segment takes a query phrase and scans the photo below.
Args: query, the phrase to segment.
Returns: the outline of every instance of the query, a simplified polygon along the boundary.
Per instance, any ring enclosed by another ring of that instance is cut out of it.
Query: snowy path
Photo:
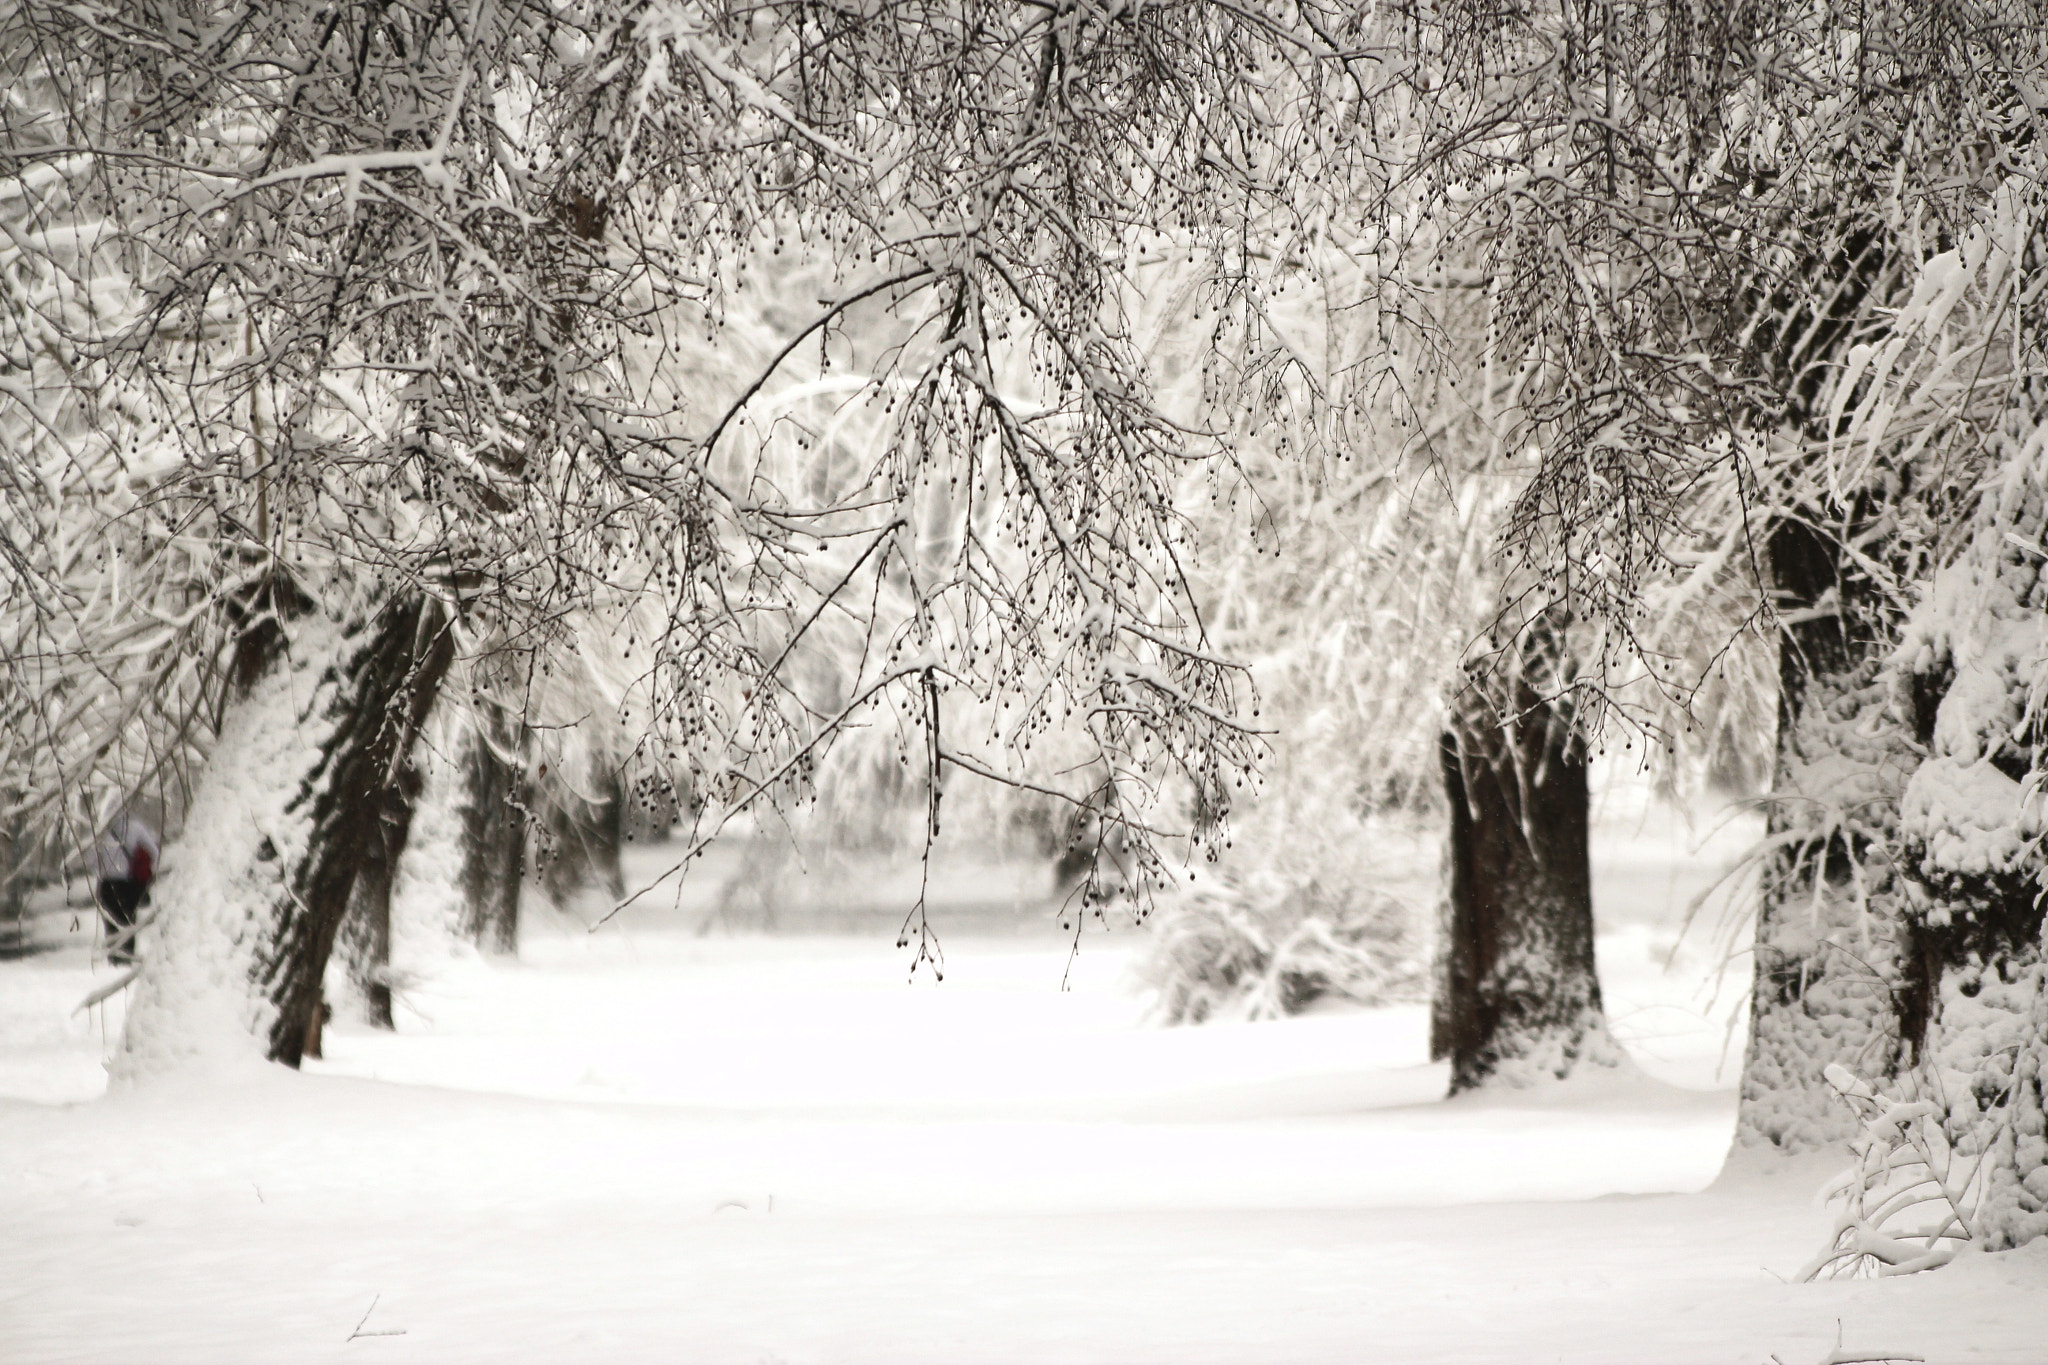
[[[1701,961],[1673,977],[1652,969],[1670,940],[1666,873],[1619,857],[1603,872],[1610,905],[1657,902],[1658,914],[1607,914],[1600,946],[1611,1006],[1646,1069],[1692,1088],[1621,1073],[1549,1092],[1442,1101],[1419,1006],[1180,1030],[1146,1028],[1124,973],[1136,936],[1091,936],[1063,993],[1064,952],[1043,935],[954,933],[945,985],[904,987],[905,959],[881,938],[698,938],[655,913],[602,936],[536,931],[517,964],[463,963],[412,993],[397,1036],[337,1028],[320,1067],[170,1083],[77,1106],[0,1101],[0,1360],[11,1362],[1024,1362],[1697,1361],[1817,1365],[1836,1345],[1958,1362],[2048,1360],[2048,1250],[1977,1259],[1905,1282],[1786,1285],[1826,1226],[1811,1196],[1830,1161],[1713,1182],[1731,1130],[1733,1092],[1714,1081],[1728,1003],[1701,1010]],[[95,979],[81,950],[0,964],[0,1092],[47,1100],[86,1095],[97,1042],[85,1017],[53,1024]]]

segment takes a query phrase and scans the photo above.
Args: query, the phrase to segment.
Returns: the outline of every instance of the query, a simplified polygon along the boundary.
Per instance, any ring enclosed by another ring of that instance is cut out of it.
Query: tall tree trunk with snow
[[[388,602],[354,627],[339,627],[314,611],[278,612],[244,634],[216,748],[194,794],[174,870],[162,880],[162,917],[144,943],[144,964],[130,1009],[118,1072],[132,1077],[208,1054],[257,1052],[271,1060],[297,1066],[321,1001],[322,977],[361,869],[384,840],[385,792],[409,751],[453,653],[438,605],[416,596]]]
[[[1868,579],[1845,565],[1840,546],[1802,521],[1781,522],[1770,542],[1771,570],[1781,612],[1778,753],[1767,829],[1770,845],[1758,912],[1750,1035],[1741,1088],[1737,1142],[1797,1152],[1835,1143],[1851,1133],[1854,1117],[1822,1078],[1828,1064],[1842,1064],[1863,1077],[1889,1076],[1902,1061],[1898,1002],[1905,943],[1902,887],[1890,858],[1900,794],[1917,761],[1913,738],[1895,710],[1885,665],[1896,636]]]
[[[1513,1082],[1569,1075],[1581,1061],[1612,1062],[1619,1056],[1606,1031],[1595,965],[1588,834],[1589,798],[1585,746],[1568,700],[1545,700],[1527,680],[1518,678],[1503,698],[1490,695],[1477,679],[1454,706],[1441,751],[1450,818],[1432,1031],[1432,1055],[1451,1060],[1453,1094],[1499,1078]]]
[[[1975,1202],[1966,1209],[1976,1244],[1996,1251],[2048,1235],[2048,955],[2043,940],[2044,885],[2048,885],[2039,790],[2048,768],[2048,582],[2040,548],[2048,534],[2048,468],[2036,440],[1990,495],[1970,551],[1941,572],[1909,624],[1900,654],[1902,689],[1912,700],[1927,755],[1907,784],[1900,808],[1900,856],[1914,893],[1904,901],[1904,957],[1898,1026],[1905,1051],[1921,1066],[1921,1091],[1941,1097],[1946,1138],[1979,1177]],[[2044,404],[2032,397],[2011,428],[2038,434]]]
[[[390,901],[389,981],[399,1001],[408,988],[433,981],[470,954],[473,945],[467,900],[462,883],[467,851],[465,833],[468,757],[463,741],[466,724],[445,705],[437,708],[413,754],[420,782],[404,849],[395,866]]]
[[[2048,533],[2048,391],[2044,393],[2040,264],[2047,235],[2038,198],[2039,162],[2004,183],[1980,183],[1975,203],[1951,171],[2000,164],[1966,147],[1932,167],[1941,187],[1926,202],[1955,196],[1972,221],[1943,223],[1944,251],[1906,231],[1893,240],[1904,276],[1874,338],[1882,361],[1863,375],[1853,354],[1831,390],[1828,449],[1854,453],[1856,475],[1881,480],[1865,532],[1842,554],[1834,602],[1846,635],[1833,639],[1835,676],[1859,683],[1887,653],[1878,687],[1787,687],[1805,706],[1781,744],[1835,791],[1846,788],[1876,814],[1829,839],[1827,864],[1864,871],[1860,884],[1836,876],[1816,903],[1837,905],[1852,888],[1874,939],[1857,968],[1870,992],[1802,1039],[1808,1067],[1840,1058],[1834,1078],[1885,1117],[1865,1123],[1874,1159],[1907,1154],[1900,1125],[1939,1127],[1928,1172],[1945,1180],[1950,1208],[1866,1206],[1834,1251],[1905,1266],[1945,1256],[1940,1236],[1907,1235],[1918,1222],[1994,1249],[2048,1235],[2048,1122],[2041,1079],[2048,1063],[2048,972],[2042,941],[2043,887],[2048,885],[2040,791],[2048,769],[2048,591],[2042,546]],[[1854,572],[1878,560],[1884,576],[1917,586],[1895,643],[1855,627],[1868,618]],[[2038,70],[2039,46],[1969,55],[1969,74],[1990,76],[2000,103],[2018,51]],[[1828,793],[1815,808],[1850,814],[1858,803]],[[1950,116],[1948,122],[1979,138],[1984,120]],[[1858,836],[1891,857],[1856,859]],[[1859,1027],[1866,1036],[1857,1056],[1841,1055]],[[1777,907],[1785,924],[1798,929],[1797,904]],[[1958,552],[1953,532],[1966,517],[1971,535]],[[1760,938],[1773,942],[1769,903]],[[1759,1016],[1767,1003],[1760,959]],[[1744,1129],[1756,1127],[1746,1092]]]
[[[1822,1078],[1827,1066],[1840,1063],[1865,1076],[1889,1075],[1901,1062],[1895,1000],[1902,950],[1901,889],[1891,860],[1899,794],[1917,759],[1914,741],[1894,706],[1886,663],[1897,637],[1897,599],[1870,572],[1871,564],[1897,552],[1902,530],[1871,510],[1906,492],[1881,470],[1865,471],[1845,507],[1809,456],[1799,474],[1809,494],[1776,520],[1767,543],[1769,581],[1779,619],[1777,733],[1754,945],[1750,1035],[1743,1073],[1737,1135],[1738,1147],[1800,1151],[1838,1142],[1853,1128],[1853,1115]],[[1787,439],[1826,451],[1840,434],[1827,398],[1853,344],[1883,323],[1874,310],[1897,284],[1894,239],[1870,217],[1859,188],[1839,215],[1845,231],[1819,234],[1794,271],[1797,282],[1760,301],[1751,341],[1753,361],[1771,377]],[[1891,568],[1902,582],[1913,572],[1901,563]]]
[[[516,950],[520,894],[527,849],[527,821],[531,803],[521,760],[524,749],[523,726],[502,707],[486,703],[465,743],[464,771],[462,886],[465,904],[464,930],[473,942],[489,952],[509,953]]]

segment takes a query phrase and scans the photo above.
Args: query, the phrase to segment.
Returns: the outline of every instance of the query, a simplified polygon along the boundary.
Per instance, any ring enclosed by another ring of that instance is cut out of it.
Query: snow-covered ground
[[[1613,1023],[1638,1065],[1552,1090],[1444,1100],[1421,1005],[1185,1029],[1153,1028],[1127,971],[1142,931],[1088,932],[1076,956],[1017,891],[975,897],[971,879],[946,888],[944,983],[916,979],[877,912],[859,933],[699,937],[708,891],[653,896],[596,935],[554,920],[533,926],[517,962],[463,961],[408,991],[396,1036],[334,1026],[322,1064],[172,1080],[98,1099],[119,1007],[70,1013],[102,974],[61,911],[38,922],[62,947],[0,964],[0,1258],[0,1359],[10,1362],[1701,1361],[1813,1365],[1831,1355],[2021,1362],[2048,1356],[2048,1250],[1968,1258],[1939,1273],[1888,1282],[1786,1283],[1827,1230],[1813,1193],[1832,1161],[1719,1174],[1732,1125],[1743,959],[1717,993],[1714,965],[1742,945],[1711,918],[1678,940],[1684,905],[1742,843],[1740,828],[1702,847],[1664,816],[1609,816],[1598,840],[1599,953]],[[816,894],[886,905],[871,879]],[[1409,894],[1426,894],[1426,850],[1409,859]]]

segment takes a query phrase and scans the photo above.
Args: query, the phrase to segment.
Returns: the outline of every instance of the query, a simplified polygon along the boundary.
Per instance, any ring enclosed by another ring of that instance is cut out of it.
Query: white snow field
[[[1825,1236],[1828,1215],[1813,1197],[1834,1158],[1720,1174],[1734,1113],[1736,985],[1714,994],[1715,927],[1676,938],[1685,904],[1742,841],[1731,833],[1694,852],[1682,831],[1608,822],[1598,842],[1599,951],[1613,1023],[1638,1065],[1549,1089],[1442,1101],[1444,1070],[1427,1062],[1424,1007],[1326,1011],[1281,1022],[1154,1028],[1127,971],[1143,931],[1088,932],[1072,962],[1040,904],[1015,914],[1002,893],[940,917],[947,976],[906,983],[909,958],[877,914],[858,933],[698,936],[709,884],[644,902],[595,935],[558,920],[532,926],[517,962],[458,960],[407,990],[396,1036],[335,1025],[323,1063],[173,1079],[100,1098],[120,1005],[70,1012],[105,973],[61,910],[38,921],[57,948],[0,964],[0,1361],[26,1362],[1160,1362],[1628,1361],[1807,1365],[1849,1359],[2048,1361],[2048,1245],[1892,1281],[1787,1283]],[[866,882],[816,890],[875,906],[894,893]],[[1411,856],[1407,893],[1428,894]]]

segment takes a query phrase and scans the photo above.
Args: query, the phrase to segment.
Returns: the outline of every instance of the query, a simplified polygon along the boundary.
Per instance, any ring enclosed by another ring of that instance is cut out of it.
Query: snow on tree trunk
[[[1588,834],[1589,798],[1584,744],[1568,702],[1543,700],[1526,682],[1517,681],[1509,706],[1483,695],[1477,683],[1453,705],[1441,752],[1450,818],[1432,1031],[1432,1054],[1451,1061],[1453,1094],[1497,1079],[1515,1083],[1568,1075],[1582,1060],[1610,1064],[1620,1057],[1606,1029],[1595,967]]]
[[[2013,1247],[2048,1233],[2048,1116],[2044,1116],[2044,1059],[2048,1059],[2048,968],[2043,949],[2042,783],[2048,672],[2048,579],[2039,547],[2048,531],[2048,484],[2039,468],[2023,468],[1989,498],[1988,525],[1961,560],[1938,574],[1899,651],[1902,675],[1929,753],[1907,785],[1900,812],[1902,858],[1913,877],[1903,1029],[1933,1092],[1945,1100],[1944,1130],[1960,1159],[1975,1168],[1978,1183],[1969,1232],[1987,1250]]]
[[[445,720],[429,723],[429,732],[414,752],[421,783],[407,842],[397,863],[390,903],[390,976],[397,990],[433,979],[455,961],[470,955],[469,914],[464,891],[468,755],[460,746],[455,726]]]
[[[197,787],[181,841],[163,879],[161,920],[144,943],[145,963],[130,1010],[117,1075],[132,1078],[209,1057],[260,1053],[270,1060],[297,1066],[318,1013],[326,964],[370,846],[383,838],[384,794],[410,746],[453,652],[437,608],[418,597],[387,604],[364,624],[344,630],[311,613],[239,650],[233,695],[226,706],[219,740]]]
[[[468,939],[488,952],[516,952],[519,903],[527,846],[528,796],[519,757],[523,750],[521,727],[503,708],[487,704],[464,745],[461,816],[463,828],[462,894],[466,909],[464,925]]]
[[[440,752],[423,736],[403,763],[391,773],[377,799],[382,808],[359,867],[354,891],[337,940],[337,955],[345,969],[347,997],[371,1027],[394,1029],[394,980],[414,977],[423,969],[444,963],[464,919],[460,882],[463,845],[460,814],[455,805],[461,789],[454,761]],[[430,814],[435,824],[423,830],[420,820]],[[437,773],[430,793],[428,771]],[[403,951],[399,942],[402,933],[409,938]],[[442,865],[453,860],[453,872]]]
[[[1889,858],[1900,790],[1917,760],[1909,734],[1895,714],[1883,665],[1892,636],[1866,579],[1842,570],[1839,549],[1803,522],[1786,521],[1775,531],[1769,549],[1781,610],[1779,737],[1767,836],[1770,847],[1757,920],[1750,1038],[1743,1072],[1737,1143],[1802,1152],[1849,1137],[1855,1116],[1822,1078],[1828,1064],[1841,1064],[1862,1077],[1889,1075],[1900,1062],[1894,994],[1901,979],[1903,892]]]

